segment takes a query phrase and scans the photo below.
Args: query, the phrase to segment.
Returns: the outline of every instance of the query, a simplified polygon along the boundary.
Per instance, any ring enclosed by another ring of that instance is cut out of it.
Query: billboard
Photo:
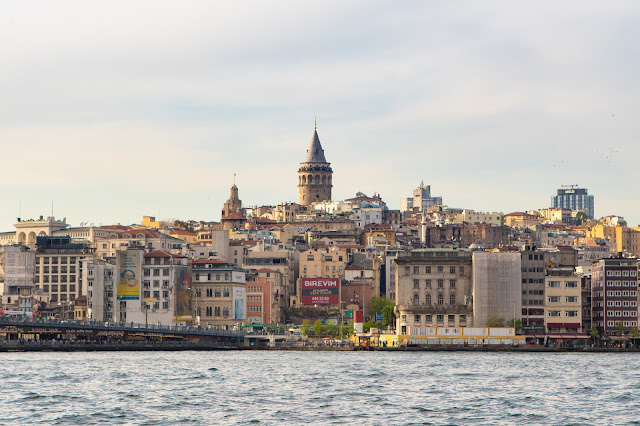
[[[301,303],[304,305],[325,305],[340,304],[340,278],[301,278]]]
[[[142,250],[129,250],[125,251],[118,251],[116,254],[116,262],[118,277],[118,281],[116,294],[118,300],[139,300],[140,296],[140,284],[139,280],[142,272]]]
[[[245,296],[246,292],[244,287],[234,287],[232,292],[233,302],[233,319],[238,320],[245,320]]]
[[[174,287],[175,295],[175,313],[177,318],[187,318],[192,317],[191,301],[190,276],[189,267],[175,267],[175,283]]]

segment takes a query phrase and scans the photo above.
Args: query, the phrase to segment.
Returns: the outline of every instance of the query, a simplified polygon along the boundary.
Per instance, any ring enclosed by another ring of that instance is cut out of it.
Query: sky
[[[394,209],[423,181],[450,207],[508,212],[547,208],[560,185],[576,184],[594,194],[596,216],[622,215],[634,226],[640,225],[640,197],[636,188],[638,182],[640,87],[640,4],[636,1],[501,1],[393,2],[371,1],[236,1],[7,1],[0,3],[0,195],[0,231],[11,231],[17,218],[66,217],[69,224],[140,224],[143,214],[165,219],[217,220],[235,177],[244,206],[298,202],[297,171],[312,137],[315,116],[324,152],[334,171],[333,200],[351,198],[356,192],[377,193]]]

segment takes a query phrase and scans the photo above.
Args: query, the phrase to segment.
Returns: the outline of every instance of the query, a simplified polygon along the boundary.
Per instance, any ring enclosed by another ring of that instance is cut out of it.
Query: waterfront
[[[270,424],[330,423],[385,424],[639,424],[640,415],[640,358],[637,354],[433,353],[227,351],[219,352],[65,353],[10,353],[1,355],[0,378],[3,385],[0,413],[1,423],[20,424],[36,423],[45,424],[171,424],[182,422],[197,424],[245,424],[251,422]]]

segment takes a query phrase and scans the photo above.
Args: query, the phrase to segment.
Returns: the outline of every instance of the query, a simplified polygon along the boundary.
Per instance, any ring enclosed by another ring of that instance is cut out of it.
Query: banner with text
[[[301,303],[304,305],[323,305],[340,304],[340,278],[301,278]]]

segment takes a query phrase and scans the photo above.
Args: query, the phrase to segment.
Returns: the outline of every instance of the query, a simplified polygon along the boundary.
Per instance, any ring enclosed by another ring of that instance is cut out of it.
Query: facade
[[[521,319],[522,300],[521,295],[521,253],[503,253],[473,252],[473,322],[475,327],[486,327],[488,319],[492,317],[504,318],[504,320]]]
[[[573,268],[549,268],[545,280],[545,299],[546,303],[545,312],[545,324],[546,332],[551,333],[578,333],[582,332],[582,293],[581,278],[575,274]]]
[[[101,259],[91,258],[82,259],[82,269],[85,273],[87,278],[83,283],[83,295],[86,295],[86,314],[88,319],[108,322],[115,321],[115,290],[114,286],[115,264],[110,263]]]
[[[70,237],[65,236],[59,237],[39,236],[36,243],[35,278],[36,290],[40,290],[44,293],[49,295],[49,299],[51,304],[72,302],[82,294],[83,279],[81,266],[83,258],[94,258],[94,249],[90,248],[88,244],[78,243],[72,243]]]
[[[246,317],[246,282],[245,271],[238,266],[218,260],[201,259],[193,262],[192,267],[193,278],[192,285],[194,297],[193,299],[195,315],[201,326],[222,327],[229,328],[245,321]]]
[[[2,298],[2,306],[4,309],[20,305],[20,299],[35,293],[35,252],[23,245],[11,245],[9,246],[0,247],[0,284],[4,284],[1,290]]]
[[[588,195],[588,190],[585,188],[578,188],[577,185],[569,185],[567,186],[561,186],[561,188],[557,190],[557,195],[551,197],[551,207],[569,209],[575,211],[583,211],[590,219],[594,219],[594,195]]]
[[[521,252],[522,314],[523,330],[525,334],[542,334],[545,330],[545,276],[546,264],[545,255],[549,252],[538,250],[531,246],[524,246]]]
[[[638,326],[638,270],[637,259],[607,258],[599,261],[592,268],[591,290],[592,298],[592,324],[597,326],[602,336],[609,335],[615,335],[620,326],[625,334],[629,334],[632,328]]]
[[[425,185],[422,181],[418,188],[413,191],[412,197],[401,199],[401,211],[404,212],[414,210],[421,212],[424,211],[428,211],[431,207],[442,205],[442,197],[436,197],[431,195],[430,189],[430,185]]]
[[[442,326],[451,327],[474,326],[471,300],[472,288],[472,252],[466,250],[420,249],[405,253],[399,253],[393,263],[395,267],[397,332],[402,335],[409,334],[411,327],[427,327]]]
[[[298,173],[299,205],[308,206],[315,202],[330,201],[332,188],[332,170],[325,157],[324,151],[320,143],[316,128],[305,159],[300,165]]]
[[[488,224],[496,226],[501,226],[503,223],[503,212],[477,212],[473,210],[463,209],[461,213],[452,215],[451,222],[456,223],[460,223],[465,222],[471,224]]]
[[[52,236],[57,231],[65,229],[69,226],[66,222],[66,217],[62,220],[56,220],[54,216],[45,218],[41,216],[37,219],[33,219],[23,220],[17,217],[17,223],[14,224],[15,232],[6,232],[0,233],[0,245],[22,244],[34,248],[38,236]]]

